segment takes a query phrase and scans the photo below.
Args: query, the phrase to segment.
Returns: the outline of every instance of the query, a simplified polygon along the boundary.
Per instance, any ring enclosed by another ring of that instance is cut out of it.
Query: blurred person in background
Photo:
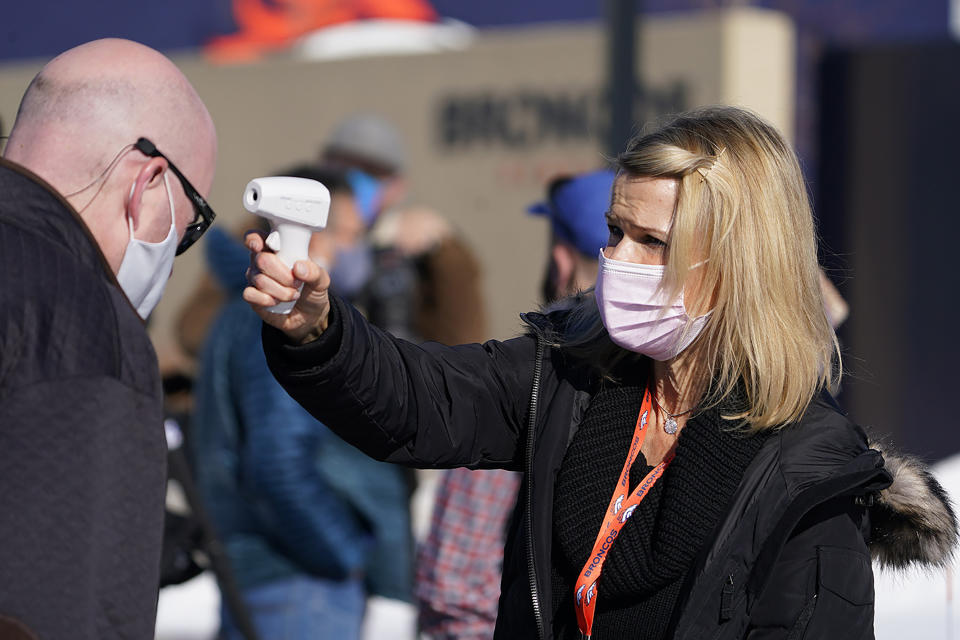
[[[365,309],[371,323],[396,335],[411,339],[437,341],[448,345],[485,339],[487,330],[478,262],[466,242],[454,232],[453,226],[438,213],[424,206],[408,203],[407,152],[400,134],[394,126],[378,115],[361,113],[345,119],[336,126],[325,141],[321,154],[321,164],[342,168],[355,192],[363,220],[370,231],[367,240],[372,263],[363,294],[355,301]]]
[[[295,403],[269,373],[260,344],[261,321],[241,298],[249,255],[240,241],[221,231],[210,235],[206,247],[210,270],[230,297],[209,331],[199,366],[191,443],[197,482],[231,563],[253,624],[264,639],[360,638],[368,594],[406,603],[411,602],[412,564],[408,484],[401,468],[374,460],[338,438]],[[351,188],[340,173],[301,165],[282,174],[322,181],[332,193],[328,228],[311,236],[310,257],[338,274],[343,246],[349,248],[364,232]],[[222,609],[222,636],[227,639],[241,638],[230,610]]]
[[[372,323],[399,336],[415,340],[433,340],[448,344],[483,340],[487,332],[479,264],[470,248],[441,215],[423,206],[406,204],[408,163],[406,147],[399,131],[378,114],[362,113],[345,118],[333,128],[322,146],[316,167],[343,172],[355,197],[358,215],[337,240],[340,267],[332,276],[336,290],[364,312]],[[225,295],[216,278],[204,277],[179,317],[177,327],[180,344],[189,355],[196,357]],[[240,276],[248,264],[244,259]]]
[[[415,342],[432,341],[448,344],[482,341],[488,337],[481,273],[478,260],[467,243],[444,217],[434,210],[408,201],[410,167],[405,143],[395,126],[376,113],[362,112],[347,117],[333,127],[322,146],[319,162],[342,168],[355,191],[363,219],[370,231],[363,242],[357,245],[349,258],[355,265],[366,263],[368,276],[361,286],[355,272],[351,279],[357,291],[346,296],[374,325],[395,335]],[[412,502],[414,535],[419,542],[425,537],[439,477],[435,470],[417,470]],[[331,273],[334,289],[344,290],[344,283]],[[389,630],[380,626],[377,636]],[[389,627],[391,615],[383,616]]]
[[[202,197],[210,191],[218,146],[212,119],[196,91],[172,62],[152,49],[130,41],[109,38],[87,43],[64,52],[45,65],[26,90],[0,164],[0,435],[0,510],[4,514],[0,535],[0,637],[22,633],[49,640],[93,640],[153,637],[163,533],[166,449],[160,382],[156,356],[143,324],[161,296],[176,258],[199,238],[215,217]]]
[[[824,301],[824,309],[831,327],[837,329],[849,317],[849,307],[847,303],[825,272],[821,268],[820,275],[820,286]]]
[[[415,575],[415,588],[421,632],[433,640],[484,640],[493,637],[500,591],[501,571],[508,520],[516,504],[522,474],[505,470],[474,470],[459,468],[445,471],[439,484],[428,536],[418,550]],[[593,287],[598,267],[597,254],[606,244],[608,233],[605,216],[615,175],[610,169],[557,178],[547,186],[547,199],[529,207],[528,212],[547,217],[550,223],[549,252],[541,289],[545,304]]]
[[[620,156],[607,217],[610,234],[592,295],[573,298],[569,309],[525,316],[531,332],[512,340],[453,347],[411,344],[378,331],[328,289],[327,273],[307,260],[289,268],[264,248],[262,235],[246,236],[254,265],[244,297],[264,319],[263,345],[270,368],[288,392],[339,435],[380,459],[415,465],[524,470],[520,504],[508,533],[495,638],[787,638],[873,637],[873,555],[886,567],[945,566],[957,541],[957,525],[948,497],[920,463],[871,447],[862,429],[843,415],[828,392],[839,374],[835,337],[823,310],[813,218],[799,164],[781,134],[753,113],[734,107],[711,107],[682,114],[653,132],[635,137]],[[282,317],[265,312],[267,306],[296,299],[292,313]]]
[[[333,289],[363,312],[372,323],[392,333],[415,341],[430,340],[452,343],[483,340],[486,330],[480,269],[474,254],[443,217],[424,207],[406,205],[408,163],[404,143],[397,129],[380,116],[359,113],[340,122],[325,140],[316,166],[322,171],[333,170],[344,175],[356,205],[349,216],[341,214],[337,229],[326,230],[337,252],[330,274]],[[180,343],[186,353],[198,358],[209,331],[226,298],[226,280],[242,279],[249,261],[246,253],[233,257],[231,268],[221,268],[222,278],[204,275],[177,319],[177,331]],[[409,589],[404,597],[384,596],[384,592],[373,591],[367,607],[364,635],[371,638],[408,637],[413,633],[416,614]],[[409,470],[407,485],[413,488],[414,533],[424,535],[432,502],[434,479],[429,472],[419,472],[415,481]]]
[[[608,207],[615,174],[612,170],[600,170],[575,176],[557,178],[547,185],[547,199],[529,207],[528,213],[546,216],[550,223],[550,238],[548,262],[541,286],[541,291],[545,304],[579,293],[592,287],[596,279],[598,268],[597,254],[605,246],[609,234],[604,215]]]

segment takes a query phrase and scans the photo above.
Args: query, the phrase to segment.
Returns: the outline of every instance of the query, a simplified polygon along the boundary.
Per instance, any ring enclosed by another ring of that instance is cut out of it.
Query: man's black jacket
[[[280,332],[265,326],[264,349],[275,376],[303,406],[344,438],[378,459],[424,467],[506,468],[525,471],[525,478],[506,548],[496,638],[551,638],[550,554],[554,482],[563,457],[591,397],[590,377],[534,336],[450,348],[435,344],[419,346],[394,339],[371,326],[354,310],[333,297],[330,325],[319,340],[304,346],[289,346]],[[956,539],[956,523],[942,490],[915,464],[896,462],[917,478],[934,526],[897,512],[891,480],[880,453],[869,447],[863,431],[844,417],[825,394],[814,401],[800,422],[769,436],[747,471],[719,526],[690,573],[669,637],[678,639],[873,638],[873,575],[867,541],[873,517],[878,545],[895,548],[883,557],[897,566],[916,561],[943,563]],[[551,322],[543,316],[528,319],[534,326]],[[875,496],[878,504],[866,513]]]
[[[0,159],[0,479],[0,618],[14,618],[43,640],[149,639],[153,637],[158,589],[166,473],[160,385],[155,353],[139,316],[127,300],[90,233],[72,207],[39,178],[16,165]]]

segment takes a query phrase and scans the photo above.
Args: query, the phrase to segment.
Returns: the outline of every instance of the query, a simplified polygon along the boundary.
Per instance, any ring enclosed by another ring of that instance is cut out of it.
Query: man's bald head
[[[169,59],[149,47],[127,40],[105,39],[82,44],[52,59],[33,80],[23,98],[4,153],[5,157],[37,173],[77,207],[113,267],[118,269],[129,235],[131,186],[138,182],[136,198],[146,204],[144,216],[132,215],[137,238],[153,241],[169,229],[170,217],[162,182],[138,178],[149,168],[157,177],[165,173],[159,162],[129,149],[141,136],[149,139],[180,169],[203,195],[209,194],[216,160],[216,135],[210,114],[189,81]],[[180,189],[176,201],[178,233],[192,216],[188,214],[192,206]]]
[[[123,146],[131,144],[141,136],[148,137],[190,176],[193,165],[214,161],[215,153],[215,132],[209,113],[194,89],[175,65],[159,52],[131,41],[116,39],[103,39],[84,44],[69,50],[50,61],[34,79],[23,97],[5,153],[6,157],[35,171],[64,193],[70,193],[96,178]],[[196,184],[199,189],[209,188],[209,184]]]

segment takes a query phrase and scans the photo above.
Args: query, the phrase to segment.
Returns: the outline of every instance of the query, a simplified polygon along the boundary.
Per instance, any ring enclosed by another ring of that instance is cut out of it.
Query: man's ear
[[[554,285],[561,298],[571,292],[567,290],[573,278],[576,267],[576,259],[575,250],[564,242],[558,241],[554,241],[551,248],[551,257],[554,267],[554,275],[556,279]]]
[[[134,181],[127,196],[126,209],[131,218],[135,232],[139,228],[142,221],[141,216],[144,206],[143,198],[146,191],[159,185],[162,181],[163,172],[167,169],[168,163],[164,158],[150,158],[148,162],[143,163],[136,172]]]
[[[599,263],[597,259],[588,257],[578,252],[576,254],[576,267],[574,277],[572,281],[572,288],[576,291],[584,291],[594,286],[597,278],[599,267]]]

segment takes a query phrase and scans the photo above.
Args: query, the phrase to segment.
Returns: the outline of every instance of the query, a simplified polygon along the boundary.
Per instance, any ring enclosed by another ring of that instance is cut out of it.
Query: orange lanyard
[[[663,473],[674,457],[672,453],[662,462],[649,472],[632,493],[628,497],[630,469],[640,450],[645,439],[647,422],[651,412],[651,395],[648,387],[645,392],[630,449],[608,507],[603,524],[598,534],[591,554],[580,573],[575,586],[575,606],[577,622],[583,638],[589,639],[591,636],[597,598],[597,583],[610,548],[628,519],[633,515],[634,511]]]

